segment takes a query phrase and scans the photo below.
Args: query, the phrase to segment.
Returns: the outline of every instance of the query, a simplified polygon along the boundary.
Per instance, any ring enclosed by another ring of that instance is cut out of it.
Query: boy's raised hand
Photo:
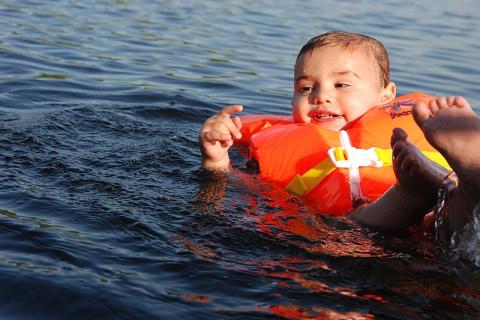
[[[239,139],[241,136],[240,130],[242,126],[242,122],[238,116],[231,118],[232,114],[243,111],[243,106],[239,105],[232,105],[223,108],[215,115],[206,120],[199,134],[199,141],[203,159],[202,164],[203,168],[210,170],[227,170],[231,167],[228,151],[233,144],[235,138]]]

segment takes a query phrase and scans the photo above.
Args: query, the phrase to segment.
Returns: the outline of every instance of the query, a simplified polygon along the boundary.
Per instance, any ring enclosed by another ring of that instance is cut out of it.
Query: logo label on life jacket
[[[394,102],[392,106],[387,108],[386,107],[386,112],[388,112],[392,120],[393,119],[400,117],[408,116],[412,114],[412,108],[414,105],[415,99],[411,98],[407,99],[406,99]]]

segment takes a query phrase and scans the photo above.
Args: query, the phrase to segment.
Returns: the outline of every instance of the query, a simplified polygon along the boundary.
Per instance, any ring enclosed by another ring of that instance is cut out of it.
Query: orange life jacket
[[[412,117],[412,108],[415,103],[421,101],[427,102],[435,97],[419,93],[413,93],[398,98],[389,104],[369,110],[363,116],[348,124],[340,131],[327,130],[316,124],[295,123],[290,116],[270,115],[252,115],[240,116],[243,124],[241,131],[242,137],[237,143],[249,146],[249,156],[258,161],[261,177],[291,193],[301,196],[305,202],[317,208],[320,212],[338,215],[351,211],[359,200],[374,201],[396,182],[392,166],[392,151],[389,145],[393,127],[402,127],[408,134],[409,138],[426,156],[445,167],[449,167],[444,158],[429,145]]]

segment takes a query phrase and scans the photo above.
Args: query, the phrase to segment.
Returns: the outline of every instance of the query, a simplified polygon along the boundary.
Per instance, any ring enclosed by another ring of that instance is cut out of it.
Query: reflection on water
[[[477,319],[480,311],[478,270],[461,259],[452,261],[434,242],[415,231],[410,234],[384,235],[362,228],[347,219],[320,216],[296,199],[244,172],[244,160],[236,153],[232,158],[242,172],[214,178],[201,172],[197,135],[203,121],[224,104],[243,103],[247,113],[289,113],[293,63],[300,46],[314,34],[337,28],[370,34],[384,42],[391,55],[392,76],[401,94],[412,91],[466,96],[475,108],[479,108],[480,65],[478,61],[480,25],[475,1],[420,2],[327,1],[298,3],[291,1],[146,1],[142,0],[22,1],[5,0],[0,2],[0,151],[0,254],[2,318],[25,319],[179,319],[283,318],[298,319]],[[474,223],[457,247],[459,253],[478,257]]]

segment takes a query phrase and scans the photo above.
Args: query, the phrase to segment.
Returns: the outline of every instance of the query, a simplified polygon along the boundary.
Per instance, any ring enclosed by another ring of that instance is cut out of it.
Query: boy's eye
[[[350,86],[350,84],[346,83],[336,83],[335,86],[337,88],[346,88]]]
[[[304,86],[300,87],[299,91],[302,93],[308,93],[312,91],[312,87],[310,86]]]

